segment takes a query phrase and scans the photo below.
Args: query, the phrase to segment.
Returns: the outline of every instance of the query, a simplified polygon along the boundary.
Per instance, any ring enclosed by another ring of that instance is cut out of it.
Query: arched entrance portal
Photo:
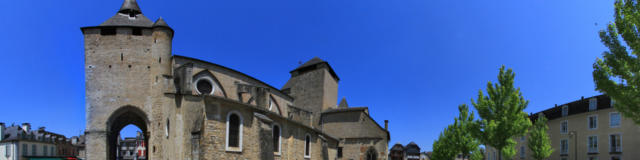
[[[118,156],[117,155],[118,137],[120,132],[125,126],[130,125],[134,125],[140,129],[142,133],[144,138],[143,143],[144,141],[144,157],[147,158],[148,156],[148,141],[149,137],[148,126],[148,120],[146,115],[143,111],[136,107],[130,106],[124,106],[119,109],[112,114],[109,119],[107,123],[108,128],[107,139],[107,149],[108,151],[107,156],[109,160],[116,160]]]
[[[376,150],[372,147],[371,148],[370,147],[366,153],[366,160],[377,160],[377,154]]]

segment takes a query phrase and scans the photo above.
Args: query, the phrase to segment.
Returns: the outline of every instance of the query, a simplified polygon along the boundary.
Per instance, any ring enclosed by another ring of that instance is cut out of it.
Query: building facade
[[[390,149],[388,157],[391,160],[417,160],[429,158],[426,153],[421,153],[420,150],[421,150],[419,146],[415,143],[411,142],[405,146],[399,143],[397,143]]]
[[[75,157],[77,153],[74,151],[69,139],[62,135],[47,131],[42,127],[32,131],[30,123],[24,123],[19,126],[17,125],[7,126],[3,123],[0,123],[0,160],[26,160],[35,158],[56,157]]]
[[[127,137],[123,139],[119,138],[118,137],[117,153],[118,157],[116,158],[119,160],[145,160],[146,158],[146,146],[144,140],[144,138],[141,132],[137,132],[137,133],[136,137]]]
[[[554,151],[548,159],[567,160],[583,159],[592,160],[617,160],[624,159],[628,160],[640,158],[640,152],[635,152],[640,146],[640,137],[635,135],[640,135],[640,126],[635,124],[632,120],[622,116],[612,105],[613,101],[606,95],[600,95],[588,98],[585,98],[548,109],[530,116],[531,121],[535,121],[541,112],[548,120],[547,124],[549,128],[548,132]],[[513,137],[518,142],[516,149],[517,153],[513,159],[532,159],[530,150],[527,146],[527,136]],[[497,151],[493,148],[487,147],[486,157],[490,160],[497,159]]]
[[[327,61],[315,58],[290,71],[291,77],[284,87],[279,89],[238,71],[206,61],[172,54],[172,42],[174,30],[161,18],[153,22],[143,15],[135,0],[125,0],[122,6],[114,16],[97,26],[80,28],[84,36],[85,60],[86,108],[87,122],[85,135],[86,141],[86,158],[92,160],[116,159],[118,132],[127,125],[133,124],[142,130],[147,159],[346,159],[338,155],[364,159],[371,152],[378,159],[384,159],[389,138],[389,132],[374,121],[361,109],[340,108],[336,105],[339,78]],[[361,131],[356,134],[339,134],[351,130],[339,130],[346,126]],[[358,125],[353,125],[353,118],[349,115],[365,119]]]

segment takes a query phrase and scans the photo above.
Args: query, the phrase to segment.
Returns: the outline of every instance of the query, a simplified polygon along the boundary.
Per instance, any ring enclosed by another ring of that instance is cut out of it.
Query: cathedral
[[[147,160],[213,160],[226,159],[303,160],[307,159],[330,160],[381,160],[387,158],[390,136],[387,120],[383,127],[370,116],[368,107],[351,107],[344,98],[338,103],[338,83],[340,79],[329,63],[319,58],[314,58],[289,71],[290,78],[283,87],[277,88],[239,71],[203,60],[172,54],[173,29],[161,17],[154,22],[146,17],[135,0],[125,0],[116,14],[99,25],[81,28],[84,38],[85,57],[86,109],[86,158],[90,160],[113,160],[117,159],[119,133],[123,127],[132,124],[141,129]]]

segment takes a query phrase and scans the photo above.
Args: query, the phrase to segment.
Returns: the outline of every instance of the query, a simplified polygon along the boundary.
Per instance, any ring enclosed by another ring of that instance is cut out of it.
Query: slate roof
[[[113,16],[109,19],[99,25],[102,26],[123,26],[144,27],[152,27],[154,23],[149,19],[143,15],[136,1],[137,0],[125,0],[122,6],[118,12]]]
[[[310,60],[304,63],[295,69],[289,72],[292,73],[298,71],[303,72],[323,67],[325,67],[321,64],[325,64],[330,74],[338,81],[340,80],[336,73],[335,72],[329,64],[325,61],[317,57],[315,57]],[[294,83],[296,83],[293,78],[286,82],[286,84],[282,87],[282,91],[283,90],[291,88]],[[293,74],[292,77],[294,76]]]
[[[350,108],[343,108],[329,109],[322,112],[322,114],[334,113],[341,112],[359,111],[367,111],[368,109],[368,107],[352,107]]]
[[[557,119],[562,117],[562,106],[568,106],[568,116],[582,113],[589,112],[589,99],[593,98],[597,98],[597,103],[596,110],[600,110],[605,109],[612,108],[611,103],[611,99],[606,95],[598,95],[592,97],[586,98],[582,98],[579,100],[556,106],[543,111],[532,114],[528,117],[534,122],[538,117],[539,113],[543,113],[548,120]]]
[[[348,104],[346,100],[347,99],[343,97],[338,106],[338,108],[348,108]]]
[[[404,148],[402,144],[398,143],[396,143],[391,149],[391,151],[404,151]]]
[[[171,28],[170,27],[162,17],[160,17],[153,25],[154,26],[158,26],[167,27]]]
[[[420,148],[416,143],[412,142],[411,142],[405,146],[405,152],[408,154],[420,154]]]
[[[317,57],[315,57],[301,65],[297,68],[294,70],[297,70],[307,67],[321,63],[327,63],[327,62]]]

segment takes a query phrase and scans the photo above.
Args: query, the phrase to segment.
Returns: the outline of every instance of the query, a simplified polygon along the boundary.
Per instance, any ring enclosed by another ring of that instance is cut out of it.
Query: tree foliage
[[[614,3],[615,9],[614,16],[615,22],[608,25],[606,31],[602,29],[599,33],[602,43],[610,50],[604,52],[601,60],[599,57],[593,65],[594,70],[593,75],[597,90],[606,94],[616,101],[614,107],[626,117],[633,119],[636,124],[640,124],[640,58],[640,32],[638,31],[640,27],[640,4],[635,0],[618,0]],[[620,41],[620,37],[624,40],[624,44]]]
[[[444,131],[440,133],[438,140],[436,140],[433,144],[433,146],[432,159],[437,160],[452,160],[456,155],[457,154],[455,150],[453,150],[450,139],[446,135],[450,135],[448,130],[446,127]]]
[[[474,113],[469,113],[469,109],[466,103],[458,106],[459,112],[459,116],[455,119],[454,124],[449,127],[452,132],[450,137],[452,141],[452,148],[459,152],[456,153],[461,153],[463,157],[467,157],[471,155],[472,152],[478,150],[480,144],[478,140],[472,136],[471,129],[470,127],[473,123],[474,117]]]
[[[449,125],[440,135],[438,139],[434,144],[433,149],[434,147],[433,155],[434,159],[441,160],[447,160],[455,158],[456,155],[460,154],[464,157],[472,156],[472,153],[477,152],[480,144],[479,141],[474,138],[471,133],[470,127],[473,123],[474,118],[474,114],[469,112],[469,108],[465,104],[458,106],[459,112],[459,116],[455,118],[454,124]]]
[[[483,144],[488,145],[497,149],[499,153],[499,160],[503,154],[511,158],[515,153],[515,142],[512,137],[524,135],[531,126],[531,122],[528,118],[528,114],[523,111],[528,106],[528,101],[523,98],[519,88],[514,88],[514,79],[515,75],[511,69],[506,70],[503,65],[499,71],[497,84],[488,82],[486,90],[488,95],[485,96],[481,89],[476,102],[472,98],[472,103],[481,118],[480,120],[476,120],[473,126],[473,135],[480,140]]]
[[[549,157],[553,151],[548,133],[546,132],[548,131],[547,120],[544,114],[540,113],[537,119],[529,133],[528,146],[532,153],[531,154],[534,159],[541,160],[545,159]]]
[[[484,157],[485,150],[483,148],[479,148],[479,149],[473,152],[470,157],[470,160],[482,160],[486,159]]]

